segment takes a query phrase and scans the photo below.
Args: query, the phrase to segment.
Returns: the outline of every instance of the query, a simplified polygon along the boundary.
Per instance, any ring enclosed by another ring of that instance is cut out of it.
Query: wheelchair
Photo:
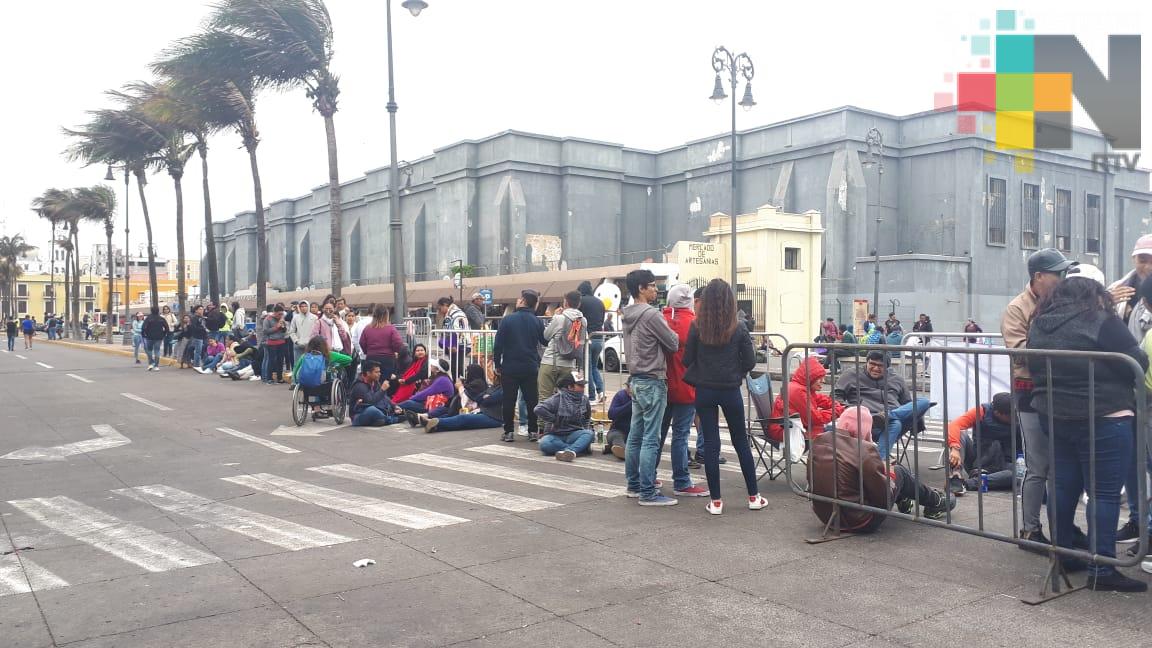
[[[292,415],[294,423],[298,426],[304,425],[310,414],[313,422],[321,418],[331,417],[337,425],[343,425],[348,413],[347,391],[344,369],[331,366],[327,369],[327,382],[315,387],[304,387],[298,383],[294,385],[292,393]],[[311,411],[314,405],[322,405],[320,411]]]

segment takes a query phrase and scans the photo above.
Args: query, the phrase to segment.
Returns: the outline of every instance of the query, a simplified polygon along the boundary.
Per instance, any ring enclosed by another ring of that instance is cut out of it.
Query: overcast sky
[[[1036,21],[1036,33],[1075,33],[1105,72],[1108,33],[1146,33],[1144,17],[1133,1],[962,2],[943,10],[928,2],[771,2],[759,0],[429,0],[430,7],[415,19],[395,2],[394,18],[399,157],[413,160],[451,143],[509,129],[597,139],[655,151],[726,131],[729,111],[706,100],[712,89],[711,53],[718,44],[752,56],[756,109],[738,115],[739,129],[750,128],[847,104],[901,115],[931,109],[934,92],[950,89],[943,74],[967,69],[975,62],[961,36],[979,33],[980,18],[992,18],[996,9],[1017,9]],[[34,244],[48,247],[49,229],[28,210],[31,200],[47,188],[101,183],[105,169],[68,163],[61,154],[69,142],[59,129],[84,123],[86,111],[108,105],[102,91],[149,76],[147,65],[170,41],[197,31],[211,4],[197,0],[55,0],[51,2],[17,2],[5,7],[6,29],[0,47],[5,65],[4,155],[0,156],[0,233],[21,233]],[[389,163],[384,0],[327,0],[335,28],[335,67],[341,78],[340,110],[336,116],[341,178],[346,181]],[[323,123],[301,91],[258,98],[259,152],[265,202],[300,196],[327,181]],[[224,133],[213,139],[209,156],[214,218],[219,221],[253,207],[248,161],[235,134]],[[168,175],[152,175],[147,191],[159,254],[175,258],[174,196]],[[188,258],[198,258],[203,219],[199,166],[194,157],[185,179],[185,239]],[[130,202],[133,251],[145,239],[134,182]],[[1142,119],[1144,142],[1152,135],[1152,100],[1144,83]],[[81,242],[85,253],[103,237],[102,228],[88,227]],[[1144,79],[1152,68],[1152,43],[1143,52]],[[1075,124],[1093,127],[1078,106]],[[121,246],[123,217],[117,219],[116,243]],[[123,202],[123,183],[112,183]]]

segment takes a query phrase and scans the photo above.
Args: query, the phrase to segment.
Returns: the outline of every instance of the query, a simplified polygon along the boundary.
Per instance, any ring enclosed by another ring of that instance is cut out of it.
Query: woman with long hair
[[[414,393],[420,388],[422,383],[429,379],[428,350],[424,344],[416,344],[413,348],[411,362],[403,372],[395,384],[395,391],[392,396],[393,402],[403,402],[409,400]]]
[[[1049,493],[1049,512],[1053,519],[1053,539],[1059,546],[1072,548],[1075,544],[1074,517],[1082,494],[1088,492],[1090,500],[1087,511],[1090,553],[1115,559],[1116,533],[1120,510],[1120,492],[1133,462],[1135,407],[1134,385],[1144,380],[1125,361],[1059,357],[1031,357],[1026,358],[1034,383],[1032,407],[1039,411],[1041,426],[1052,441],[1054,493]],[[1131,356],[1146,372],[1149,360],[1121,319],[1115,314],[1113,297],[1100,283],[1088,278],[1074,277],[1061,280],[1035,311],[1027,336],[1028,349],[1112,352]],[[1110,565],[1086,564],[1064,558],[1065,571],[1072,566],[1088,570],[1087,588],[1100,591],[1146,592],[1147,584],[1122,574]],[[1026,451],[1049,453],[1048,447]]]
[[[767,505],[765,498],[759,494],[754,461],[746,434],[743,399],[740,388],[745,376],[756,366],[755,350],[748,329],[738,321],[736,303],[730,284],[721,279],[713,279],[704,289],[694,323],[690,326],[683,362],[686,368],[684,381],[696,387],[695,408],[700,421],[700,432],[704,439],[704,462],[711,500],[705,508],[713,515],[720,515],[724,509],[720,493],[719,466],[719,410],[723,411],[733,447],[737,453],[748,494],[748,508],[758,511]]]
[[[404,345],[401,335],[390,321],[390,315],[388,307],[382,304],[376,304],[373,310],[371,323],[364,328],[360,335],[359,344],[367,360],[374,361],[380,364],[382,376],[387,380],[392,380],[396,371],[397,359]]]

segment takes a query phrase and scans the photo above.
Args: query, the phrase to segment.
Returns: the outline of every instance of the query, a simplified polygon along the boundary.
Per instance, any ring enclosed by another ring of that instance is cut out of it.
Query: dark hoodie
[[[587,322],[587,329],[588,333],[595,333],[603,330],[605,315],[605,309],[602,301],[594,296],[591,283],[586,280],[579,285],[578,290],[581,295],[579,307]]]
[[[560,389],[552,396],[538,404],[535,409],[535,413],[540,420],[548,424],[548,433],[561,435],[580,430],[590,429],[591,407],[586,394],[565,389]]]
[[[1148,359],[1121,319],[1115,313],[1102,311],[1097,305],[1058,298],[1034,316],[1028,334],[1027,349],[1099,351],[1123,353],[1135,359],[1145,371],[1148,366]],[[1028,366],[1034,381],[1032,406],[1043,415],[1049,414],[1058,419],[1085,420],[1090,417],[1089,363],[1087,359],[1051,357],[1051,387],[1049,387],[1049,358],[1028,357]],[[1143,380],[1143,375],[1134,376],[1126,363],[1105,360],[1094,362],[1094,416],[1099,417],[1126,410],[1135,411],[1136,405],[1133,388],[1134,380]]]
[[[835,420],[844,411],[844,405],[833,400],[829,395],[818,392],[827,371],[816,356],[808,356],[792,375],[787,390],[789,417],[798,417],[810,438],[821,435],[826,424]],[[783,414],[783,393],[776,397],[771,414],[771,418],[781,418]],[[769,436],[776,442],[783,442],[783,429],[781,425],[769,425]]]

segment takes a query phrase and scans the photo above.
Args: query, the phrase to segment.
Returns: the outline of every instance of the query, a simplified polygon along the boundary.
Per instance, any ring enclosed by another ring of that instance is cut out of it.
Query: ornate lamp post
[[[737,167],[736,106],[740,105],[749,111],[756,103],[752,97],[751,81],[754,75],[754,64],[746,52],[735,55],[721,45],[716,48],[712,56],[712,66],[716,74],[713,92],[710,98],[718,104],[730,96],[725,93],[721,72],[727,72],[729,84],[731,88],[731,125],[730,136],[731,168],[730,172],[731,196],[730,220],[731,230],[731,278],[732,290],[738,294],[737,257],[737,236],[738,188]],[[736,99],[738,86],[742,77],[745,83],[745,88],[742,99],[737,103]]]
[[[878,182],[877,215],[875,219],[874,258],[874,290],[872,307],[878,318],[880,275],[880,253],[879,249],[880,225],[882,221],[882,206],[883,202],[882,183],[884,170],[883,159],[883,140],[881,132],[874,127],[867,130],[865,142],[867,149],[867,156],[864,166],[870,168],[876,165],[878,173]]]

